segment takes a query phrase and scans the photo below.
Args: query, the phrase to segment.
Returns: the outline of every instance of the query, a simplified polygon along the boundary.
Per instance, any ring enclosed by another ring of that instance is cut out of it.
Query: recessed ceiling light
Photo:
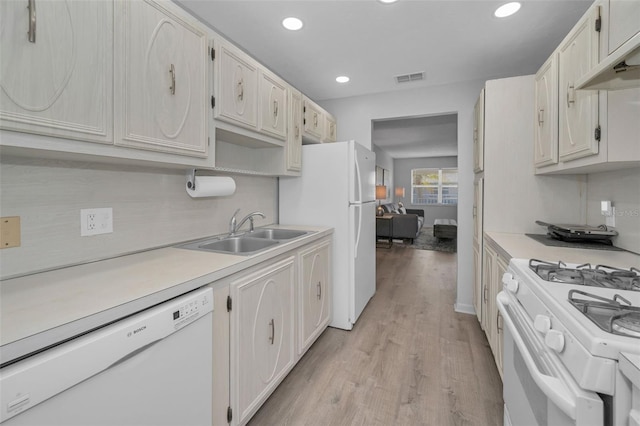
[[[382,3],[389,4],[394,3],[399,0],[378,0]]]
[[[300,19],[293,17],[286,17],[282,22],[282,24],[286,29],[294,31],[299,30],[303,27],[303,23]]]
[[[346,83],[351,80],[350,79],[348,76],[338,76],[336,79],[337,82],[340,83]]]
[[[503,5],[496,9],[494,13],[495,16],[499,18],[507,17],[514,14],[520,9],[521,5],[519,2],[511,2]]]

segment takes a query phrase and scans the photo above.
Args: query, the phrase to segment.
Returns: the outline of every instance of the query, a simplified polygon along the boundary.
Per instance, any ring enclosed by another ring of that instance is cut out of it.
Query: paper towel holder
[[[196,169],[192,169],[188,171],[187,172],[187,188],[192,189],[190,190],[195,190],[195,185],[196,187],[195,180]]]

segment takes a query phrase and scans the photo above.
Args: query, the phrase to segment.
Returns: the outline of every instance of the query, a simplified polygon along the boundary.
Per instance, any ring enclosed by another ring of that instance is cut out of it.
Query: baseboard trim
[[[454,308],[455,311],[459,313],[474,315],[476,314],[475,310],[473,306],[474,305],[455,303]]]

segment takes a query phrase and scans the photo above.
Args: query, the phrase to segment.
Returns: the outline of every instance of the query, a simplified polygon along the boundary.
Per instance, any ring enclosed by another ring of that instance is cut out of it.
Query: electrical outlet
[[[80,213],[81,227],[81,236],[88,236],[111,233],[113,232],[113,208],[99,208],[97,209],[81,209]]]

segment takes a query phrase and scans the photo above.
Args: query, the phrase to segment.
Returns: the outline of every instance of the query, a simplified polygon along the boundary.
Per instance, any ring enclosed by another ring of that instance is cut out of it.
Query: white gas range
[[[631,412],[633,394],[630,382],[621,375],[617,364],[621,353],[640,355],[640,271],[636,268],[618,269],[594,265],[580,265],[524,259],[512,259],[503,278],[504,289],[498,296],[498,306],[504,319],[504,380],[505,424],[522,425],[634,425]]]

